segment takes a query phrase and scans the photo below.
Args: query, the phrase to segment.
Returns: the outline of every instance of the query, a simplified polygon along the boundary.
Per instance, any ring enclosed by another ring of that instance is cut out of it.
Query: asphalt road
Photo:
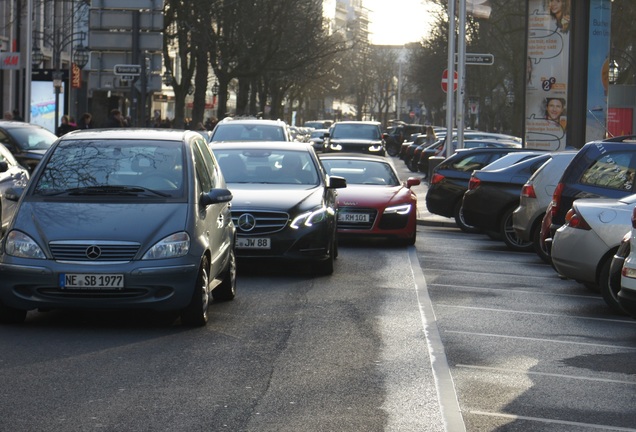
[[[30,312],[24,325],[0,327],[0,431],[451,431],[636,431],[636,320],[611,314],[599,295],[572,281],[562,280],[534,254],[511,252],[501,243],[480,235],[463,233],[451,224],[437,224],[423,218],[415,248],[389,247],[380,242],[342,245],[333,276],[313,278],[301,267],[290,265],[262,268],[239,262],[238,294],[234,302],[212,304],[210,324],[202,329],[183,328],[166,317],[143,313]]]

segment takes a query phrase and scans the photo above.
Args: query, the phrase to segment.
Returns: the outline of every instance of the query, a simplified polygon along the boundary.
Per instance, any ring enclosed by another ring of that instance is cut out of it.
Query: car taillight
[[[571,208],[567,213],[565,217],[565,223],[572,228],[579,229],[588,230],[592,229],[582,216],[578,214],[574,208]]]
[[[558,183],[553,194],[551,205],[551,214],[554,219],[556,215],[557,214],[561,199],[562,192],[565,186],[564,183]]]
[[[436,173],[432,176],[430,183],[431,185],[436,184],[440,182],[445,178],[443,175]]]
[[[469,181],[468,189],[471,190],[475,189],[480,186],[481,180],[473,176],[472,175]]]
[[[523,187],[521,191],[521,195],[522,197],[531,198],[537,198],[536,195],[533,185],[529,183],[526,183]]]

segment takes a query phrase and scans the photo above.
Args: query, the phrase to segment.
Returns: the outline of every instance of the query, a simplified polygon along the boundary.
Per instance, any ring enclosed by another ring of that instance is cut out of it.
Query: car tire
[[[317,275],[326,276],[333,274],[335,257],[337,245],[336,244],[335,235],[331,242],[329,256],[326,260],[315,262],[312,266],[313,273]]]
[[[418,169],[416,161],[415,163],[412,159],[406,162],[406,164],[407,168],[412,172],[418,172]]]
[[[209,266],[207,257],[202,259],[197,279],[196,280],[191,300],[189,304],[180,313],[182,324],[191,327],[201,327],[206,325],[208,320],[208,311],[210,295],[209,294]]]
[[[389,156],[394,157],[398,155],[399,154],[400,146],[402,145],[397,145],[397,143],[392,143],[387,145],[387,152]]]
[[[466,223],[463,217],[463,213],[462,204],[461,200],[455,205],[454,212],[454,217],[456,225],[464,232],[469,233],[478,233],[482,231],[473,226]]]
[[[27,311],[6,306],[0,302],[0,323],[9,324],[18,324],[23,323],[27,315]]]
[[[225,270],[223,271],[221,283],[212,291],[212,296],[215,301],[230,301],[234,299],[236,294],[236,260],[234,248],[231,248],[228,263]]]
[[[528,252],[533,250],[533,243],[530,241],[525,241],[519,238],[513,228],[513,221],[512,216],[515,209],[511,208],[506,210],[501,220],[500,231],[503,241],[510,250],[521,252]]]
[[[534,225],[531,236],[532,240],[532,245],[535,252],[539,257],[543,261],[548,264],[551,264],[551,260],[550,256],[546,250],[542,246],[540,235],[541,228],[540,223],[541,223],[539,219],[539,223]]]
[[[599,289],[603,298],[612,311],[621,315],[626,315],[626,311],[621,307],[618,301],[618,293],[621,288],[621,273],[623,260],[613,260],[613,253],[606,261],[601,269],[599,276]]]

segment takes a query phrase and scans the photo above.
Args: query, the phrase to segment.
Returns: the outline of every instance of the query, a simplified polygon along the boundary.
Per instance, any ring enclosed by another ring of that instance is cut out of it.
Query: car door
[[[205,231],[197,233],[206,237],[211,251],[211,276],[215,277],[221,273],[229,255],[229,251],[232,246],[232,240],[230,202],[209,205],[204,207],[197,204],[198,216],[204,223]],[[204,140],[196,137],[192,145],[195,168],[195,181],[197,185],[198,193],[206,193],[215,188],[224,187],[219,167]]]

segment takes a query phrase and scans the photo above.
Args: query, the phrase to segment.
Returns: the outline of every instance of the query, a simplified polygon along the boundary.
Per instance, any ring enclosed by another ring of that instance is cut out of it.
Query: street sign
[[[447,93],[448,89],[448,69],[443,70],[441,86],[444,92]],[[458,76],[457,71],[454,71],[453,90],[453,92],[457,90],[458,80]]]
[[[465,53],[465,65],[487,65],[489,66],[494,64],[494,54],[487,54]],[[458,61],[457,54],[455,54],[455,63],[459,62]]]
[[[141,65],[129,64],[119,64],[114,66],[113,71],[115,75],[138,76],[141,74]]]

